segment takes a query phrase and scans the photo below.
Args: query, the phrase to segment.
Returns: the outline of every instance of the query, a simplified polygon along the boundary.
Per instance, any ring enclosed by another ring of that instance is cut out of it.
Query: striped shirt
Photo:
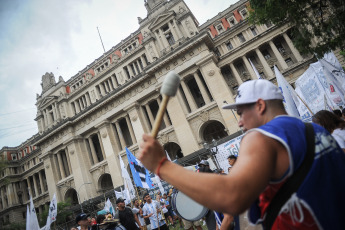
[[[160,206],[158,202],[154,200],[150,203],[151,204],[147,203],[143,206],[143,216],[146,216],[151,214],[152,212],[153,214],[153,215],[149,217],[152,229],[155,229],[161,226],[165,224],[164,220],[162,220],[161,214],[160,212],[157,217],[157,213],[157,209],[160,209]],[[158,219],[160,220],[158,224]],[[158,225],[159,223],[159,226]]]

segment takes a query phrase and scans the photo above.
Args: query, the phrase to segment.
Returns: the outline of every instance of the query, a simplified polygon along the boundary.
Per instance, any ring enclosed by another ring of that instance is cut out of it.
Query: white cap
[[[271,100],[276,99],[283,100],[283,96],[281,90],[276,86],[274,84],[267,80],[261,79],[257,79],[259,80],[252,80],[245,82],[239,86],[238,91],[236,98],[236,102],[231,104],[227,104],[222,107],[224,109],[234,109],[239,105],[241,105],[253,103],[257,102],[258,99],[267,100]]]

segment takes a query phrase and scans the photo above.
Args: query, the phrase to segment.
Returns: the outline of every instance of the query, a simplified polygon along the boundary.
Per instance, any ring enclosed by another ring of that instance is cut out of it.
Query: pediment
[[[55,102],[58,97],[56,96],[46,96],[48,97],[44,97],[40,103],[38,105],[38,109],[40,109],[46,107],[46,106],[52,104],[50,103]]]
[[[148,28],[151,30],[155,28],[156,27],[162,26],[161,25],[162,23],[167,22],[171,19],[170,18],[174,16],[175,14],[175,12],[174,11],[171,11],[164,13],[157,16],[153,21]]]

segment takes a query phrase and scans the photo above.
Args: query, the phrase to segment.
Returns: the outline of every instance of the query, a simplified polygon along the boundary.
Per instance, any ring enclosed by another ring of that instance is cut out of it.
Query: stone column
[[[112,91],[116,88],[113,87],[112,80],[110,79],[108,79],[107,82],[111,92]]]
[[[183,78],[181,81],[181,85],[186,97],[188,103],[191,109],[191,111],[195,111],[197,108],[196,102],[195,101],[190,91],[188,86],[186,84]]]
[[[141,143],[139,142],[142,140],[142,136],[144,133],[148,133],[149,131],[147,119],[142,110],[139,110],[143,108],[136,102],[129,105],[129,106],[124,108],[124,110],[128,113],[128,117],[130,121],[132,129],[133,129],[134,136],[136,137],[137,142]]]
[[[274,76],[272,69],[271,69],[266,60],[259,49],[257,48],[256,47],[255,51],[260,61],[263,66],[265,71],[268,76],[266,77],[269,79]]]
[[[295,47],[293,44],[293,43],[289,37],[286,33],[283,33],[283,36],[288,46],[298,62],[304,61],[303,60],[303,58],[299,52]]]
[[[129,118],[128,116],[129,115],[125,116],[126,121],[130,134],[133,144],[137,143],[136,137],[135,137],[133,129]]]
[[[106,95],[104,87],[102,83],[100,85],[99,83],[100,92],[101,90],[101,95],[104,96]]]
[[[172,20],[173,24],[174,27],[177,32],[178,36],[178,38],[182,38],[183,36],[183,35],[178,26],[175,19]]]
[[[186,105],[187,102],[185,100],[180,89],[181,88],[178,88],[176,96],[177,97],[181,104],[181,106],[185,114],[188,114],[189,113],[188,109],[188,105]]]
[[[155,32],[159,46],[161,47],[161,50],[165,49],[164,45],[162,41],[160,33],[158,31],[156,32]]]
[[[38,173],[40,185],[41,185],[41,188],[42,194],[45,190],[45,188],[41,173],[41,171],[38,172]]]
[[[153,127],[154,121],[154,117],[150,108],[148,104],[145,104],[145,107],[151,124],[151,127]]]
[[[30,195],[33,196],[33,189],[30,181],[30,177],[29,177],[27,178],[26,178],[28,186],[29,192]],[[28,201],[30,198],[31,197],[28,197]]]
[[[77,115],[81,110],[78,100],[75,100],[74,103]]]
[[[165,37],[164,33],[163,33],[162,29],[160,29],[158,30],[161,38],[161,40],[163,44],[164,48],[166,48],[170,46],[166,38]]]
[[[98,163],[98,160],[97,155],[95,151],[95,148],[93,144],[91,136],[88,138],[91,152],[92,157],[94,164]]]
[[[179,37],[176,32],[174,26],[173,28],[173,24],[170,22],[168,22],[168,25],[170,29],[170,31],[172,34],[174,38],[175,42],[179,39]]]
[[[55,155],[57,155],[59,167],[61,173],[62,179],[66,177],[66,173],[64,169],[62,160],[61,155],[61,153],[59,152]]]
[[[132,70],[130,65],[127,65],[127,67],[130,77],[129,75],[129,79],[134,76],[135,76],[135,75]]]
[[[16,183],[12,183],[13,192],[11,193],[13,193],[14,201],[16,204],[19,204],[19,200],[16,186]]]
[[[125,148],[126,144],[124,138],[119,124],[118,121],[115,121],[115,125],[117,130],[117,134],[118,133],[121,145],[121,150]]]
[[[91,105],[91,99],[89,95],[89,93],[86,93],[85,95],[87,106]]]
[[[110,88],[109,87],[106,83],[106,81],[102,82],[104,83],[100,83],[104,86],[105,90],[106,93],[110,92]]]
[[[34,173],[32,177],[33,179],[34,186],[35,192],[35,197],[38,197],[39,195],[39,193],[36,179],[34,175]]]
[[[105,160],[105,152],[104,148],[102,144],[101,137],[100,133],[98,131],[97,135],[99,139],[99,143],[101,148],[101,153],[103,157],[103,160]]]
[[[143,71],[140,65],[139,59],[136,60],[137,67],[138,65],[139,70],[138,70],[140,74],[142,71]]]
[[[241,75],[239,75],[237,70],[233,64],[234,63],[230,63],[230,67],[234,75],[234,76],[238,83],[238,85],[242,84],[243,82],[240,76]]]
[[[255,73],[252,66],[250,64],[246,56],[242,56],[242,59],[245,65],[251,76],[251,79],[258,79],[258,78]]]
[[[115,74],[114,73],[111,77],[114,87],[117,88],[118,86],[118,85]]]
[[[68,166],[68,168],[71,175],[73,173],[72,170],[70,159],[69,155],[68,150],[69,149],[65,148],[65,152]]]
[[[168,117],[166,112],[164,112],[163,119],[166,127],[171,126],[171,124]],[[159,97],[157,99],[158,104],[160,105],[161,103],[161,101]]]
[[[285,61],[280,53],[273,42],[274,41],[269,41],[269,44],[271,48],[278,60],[278,61],[283,69],[289,68],[288,67]]]
[[[143,67],[144,69],[147,65],[143,57],[141,55],[140,57],[141,61],[143,65]]]
[[[205,102],[205,104],[209,104],[211,101],[209,96],[198,74],[196,73],[194,73],[194,77],[201,93],[203,98]]]

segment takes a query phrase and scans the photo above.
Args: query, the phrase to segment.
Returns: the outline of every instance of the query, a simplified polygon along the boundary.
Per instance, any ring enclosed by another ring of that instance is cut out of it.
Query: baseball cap
[[[200,165],[202,165],[209,166],[209,162],[206,160],[201,160],[199,164]]]
[[[253,80],[247,81],[243,83],[239,86],[237,95],[235,100],[236,102],[231,104],[227,104],[222,107],[224,109],[235,109],[237,106],[246,104],[255,103],[258,99],[267,100],[272,100],[276,99],[283,100],[283,96],[280,89],[270,81],[263,79],[259,79],[257,80]]]
[[[82,220],[85,220],[90,216],[84,213],[80,213],[80,214],[76,216],[76,222],[78,225],[78,222]]]
[[[125,202],[123,198],[119,198],[116,200],[116,204],[120,203],[124,203]]]

